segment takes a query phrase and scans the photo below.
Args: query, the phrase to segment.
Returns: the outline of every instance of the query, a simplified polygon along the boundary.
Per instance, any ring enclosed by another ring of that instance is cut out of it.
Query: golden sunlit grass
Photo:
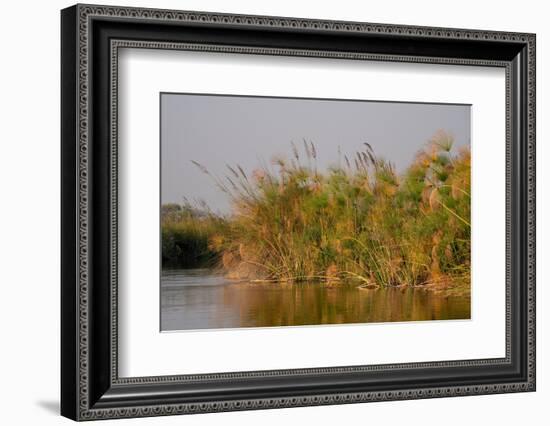
[[[377,157],[368,143],[352,157],[338,154],[338,162],[328,170],[319,171],[316,148],[311,142],[304,141],[299,147],[293,144],[291,158],[275,158],[271,167],[261,167],[248,174],[239,166],[227,166],[227,174],[221,178],[211,174],[205,165],[194,162],[201,171],[211,176],[222,192],[232,199],[233,212],[229,217],[223,218],[210,213],[198,214],[191,208],[178,216],[163,215],[163,258],[165,254],[165,240],[173,242],[169,257],[205,255],[219,265],[229,277],[253,280],[288,281],[325,280],[334,283],[344,280],[355,280],[366,287],[427,285],[436,289],[459,286],[469,286],[470,272],[470,150],[452,151],[453,139],[441,130],[427,144],[404,173],[399,175],[390,161]],[[176,250],[175,234],[185,237],[189,250]]]

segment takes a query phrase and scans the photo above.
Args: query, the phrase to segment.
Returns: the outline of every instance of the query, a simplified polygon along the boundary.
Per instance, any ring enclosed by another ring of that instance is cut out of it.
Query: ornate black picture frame
[[[61,305],[62,337],[61,414],[75,420],[85,420],[255,409],[529,391],[535,391],[535,34],[531,34],[301,19],[83,5],[76,5],[61,12],[62,88],[62,185],[62,264]],[[506,206],[506,354],[505,358],[419,363],[352,366],[328,366],[322,368],[172,376],[124,378],[118,376],[117,277],[117,54],[120,47],[193,50],[253,54],[464,65],[485,65],[506,69]]]

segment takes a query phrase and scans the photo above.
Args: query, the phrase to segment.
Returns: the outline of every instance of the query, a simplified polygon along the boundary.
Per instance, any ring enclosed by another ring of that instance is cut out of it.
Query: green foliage
[[[452,153],[452,137],[441,131],[425,147],[403,175],[398,175],[390,162],[376,157],[370,145],[350,158],[344,155],[344,161],[322,173],[318,171],[316,149],[312,143],[304,141],[303,155],[294,144],[292,159],[273,159],[274,171],[267,167],[258,168],[248,176],[241,167],[228,167],[228,174],[222,179],[215,177],[202,165],[195,163],[203,172],[212,176],[219,188],[232,199],[233,215],[225,219],[208,216],[208,220],[191,215],[173,222],[171,226],[183,226],[182,234],[199,244],[190,251],[216,256],[228,275],[237,278],[283,281],[322,279],[334,282],[344,279],[355,279],[368,286],[411,286],[428,284],[442,287],[469,282],[470,264],[470,150]],[[173,228],[167,227],[167,251],[172,243]],[[193,221],[200,231],[191,227]],[[214,221],[216,226],[205,225]]]
[[[222,220],[207,212],[203,212],[193,208],[186,202],[182,205],[176,204],[166,204],[161,207],[161,225],[162,259],[163,266],[167,266],[187,268],[209,267],[216,263],[217,253],[209,249],[209,239],[218,229]]]

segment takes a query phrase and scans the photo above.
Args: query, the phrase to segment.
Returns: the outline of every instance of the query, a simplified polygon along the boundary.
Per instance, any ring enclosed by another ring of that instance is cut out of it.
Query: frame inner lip
[[[506,357],[441,361],[409,362],[390,364],[380,364],[310,368],[302,368],[278,370],[246,371],[227,373],[214,373],[137,377],[119,377],[117,373],[112,376],[112,383],[117,385],[150,384],[162,383],[171,384],[175,381],[185,382],[253,379],[258,378],[269,378],[275,376],[283,376],[294,377],[306,374],[325,375],[336,375],[360,372],[365,373],[376,372],[381,370],[390,371],[397,369],[404,370],[422,368],[459,368],[467,365],[473,367],[492,365],[510,366],[512,364],[510,346],[511,337],[509,315],[506,315]],[[118,70],[118,49],[123,48],[147,49],[152,46],[156,49],[232,53],[239,54],[239,50],[243,50],[247,54],[254,54],[258,52],[269,52],[269,48],[260,48],[245,46],[236,46],[214,45],[212,50],[210,45],[206,46],[201,44],[181,42],[153,42],[141,39],[137,40],[112,38],[110,42],[110,61],[112,69]],[[461,59],[450,59],[444,58],[442,64],[459,65],[491,66],[504,67],[506,71],[507,91],[509,90],[508,83],[511,68],[509,62],[478,59],[465,60]],[[423,57],[420,61],[416,56],[388,55],[384,60],[389,62],[438,63],[433,57],[426,62]],[[300,56],[302,49],[275,49],[278,55]],[[360,60],[367,60],[378,59],[381,55],[365,53],[360,53]],[[330,52],[314,51],[313,56],[317,53],[322,53],[324,58],[331,59],[330,54],[336,55],[336,59],[340,59],[341,52]],[[115,96],[111,96],[111,109],[116,112],[118,108],[118,99],[115,92]],[[116,203],[111,214],[113,223],[118,223]],[[113,141],[113,154],[112,161],[116,165],[116,137]],[[112,134],[117,135],[116,131],[117,123],[111,121],[111,128]],[[510,301],[507,294],[506,298],[507,310]],[[112,311],[116,312],[116,306],[111,306]],[[111,79],[116,81],[116,74]],[[117,321],[115,316],[113,322]]]

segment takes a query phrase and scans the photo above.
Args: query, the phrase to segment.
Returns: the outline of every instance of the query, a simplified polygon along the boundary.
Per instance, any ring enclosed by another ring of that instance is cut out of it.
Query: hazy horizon
[[[453,149],[470,145],[470,105],[309,99],[297,98],[278,98],[162,93],[161,98],[161,203],[182,203],[185,198],[191,201],[203,200],[215,213],[230,213],[230,201],[210,177],[201,172],[190,160],[203,164],[213,175],[224,176],[227,172],[226,165],[240,165],[247,174],[263,165],[270,165],[272,157],[292,158],[292,141],[303,153],[303,139],[314,143],[317,153],[317,163],[321,170],[338,163],[338,151],[349,156],[363,149],[365,141],[371,145],[376,155],[393,162],[400,173],[411,163],[415,155],[440,128],[446,131],[456,139]]]

